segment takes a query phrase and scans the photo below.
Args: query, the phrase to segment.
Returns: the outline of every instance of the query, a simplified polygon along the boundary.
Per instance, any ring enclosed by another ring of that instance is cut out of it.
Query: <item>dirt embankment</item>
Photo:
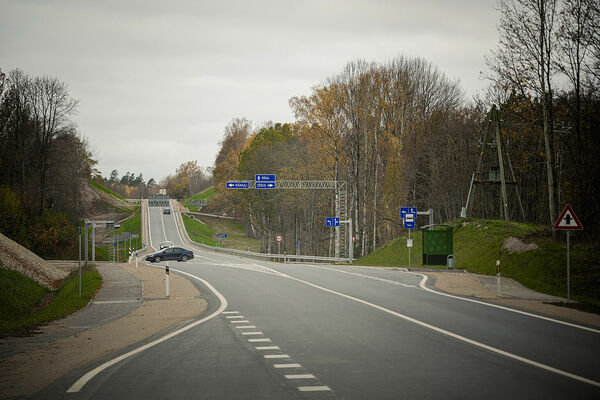
[[[3,235],[0,233],[0,268],[17,271],[29,277],[49,289],[52,290],[59,288],[62,280],[69,274],[70,268],[61,268],[55,264],[50,264],[29,250]]]

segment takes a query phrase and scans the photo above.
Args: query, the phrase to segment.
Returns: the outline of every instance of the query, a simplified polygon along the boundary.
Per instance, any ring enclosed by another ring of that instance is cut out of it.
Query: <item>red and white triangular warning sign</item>
[[[554,224],[553,229],[556,230],[583,230],[583,227],[569,204],[567,204],[562,212],[560,216]]]

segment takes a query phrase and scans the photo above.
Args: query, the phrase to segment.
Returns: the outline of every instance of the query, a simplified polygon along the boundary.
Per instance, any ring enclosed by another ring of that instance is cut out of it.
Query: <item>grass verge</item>
[[[512,278],[533,290],[566,298],[566,244],[563,237],[558,241],[553,240],[550,232],[540,227],[526,224],[493,220],[464,219],[450,223],[454,228],[454,245],[455,267],[473,273],[491,275],[496,274],[496,260],[500,260],[502,276]],[[571,295],[574,300],[591,305],[590,310],[600,306],[600,248],[598,244],[578,243],[576,233],[571,240]],[[407,236],[401,236],[357,261],[357,265],[391,266],[408,267],[408,250],[406,246]],[[418,230],[412,234],[413,246],[411,253],[411,267],[422,267],[422,233]],[[521,252],[512,252],[503,246],[506,239],[513,237],[526,244],[536,243],[537,249]],[[439,266],[441,270],[446,266]]]
[[[189,217],[185,215],[182,215],[183,222],[186,230],[190,239],[196,242],[216,247],[217,243],[215,239],[216,234],[209,226],[194,218]]]
[[[123,200],[125,200],[124,197],[109,189],[92,179],[90,179],[89,182],[91,185],[108,194]]]
[[[24,333],[41,324],[64,317],[86,306],[101,285],[102,279],[100,275],[93,266],[88,266],[82,273],[82,296],[78,297],[78,276],[77,271],[65,279],[61,288],[54,292],[50,291],[31,279],[15,271],[0,269],[0,321],[0,334],[15,334]]]
[[[127,232],[138,235],[138,238],[132,239],[131,241],[133,249],[138,249],[142,247],[141,242],[141,213],[138,208],[135,214],[120,223],[121,227],[113,232],[117,235]],[[112,246],[98,246],[96,249],[96,260],[103,261],[108,261],[113,259],[112,252]],[[126,246],[122,240],[119,245],[120,248],[119,253],[118,261],[122,262],[128,260],[129,255],[126,248],[129,244],[128,241]]]
[[[188,200],[208,200],[215,195],[215,190],[214,186],[212,186],[190,197]],[[200,207],[201,206],[187,206],[188,210],[192,212],[197,212]]]

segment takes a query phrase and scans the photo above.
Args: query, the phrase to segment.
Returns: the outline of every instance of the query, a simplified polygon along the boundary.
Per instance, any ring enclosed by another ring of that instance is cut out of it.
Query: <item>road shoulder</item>
[[[41,342],[9,357],[0,360],[0,398],[6,398],[31,395],[39,391],[55,380],[75,369],[113,354],[126,347],[139,342],[187,321],[192,320],[203,314],[207,308],[207,304],[196,287],[188,280],[175,274],[170,274],[170,298],[165,298],[165,274],[163,269],[146,266],[140,263],[137,269],[134,264],[119,264],[119,267],[139,280],[142,288],[142,305],[125,316],[112,322],[81,331],[71,336],[50,342]]]
[[[443,272],[421,272],[428,276],[434,278],[434,286],[441,291],[454,295],[475,297],[495,303],[548,316],[596,327],[600,327],[600,315],[585,312],[565,307],[558,306],[548,303],[551,302],[565,300],[560,298],[536,292],[521,285],[509,278],[472,274],[462,274]]]

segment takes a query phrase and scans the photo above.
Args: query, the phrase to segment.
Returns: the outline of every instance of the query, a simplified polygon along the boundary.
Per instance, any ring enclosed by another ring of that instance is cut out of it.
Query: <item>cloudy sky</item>
[[[497,42],[495,0],[216,0],[212,1],[116,0],[0,0],[0,69],[5,72],[18,68],[32,76],[45,75],[56,77],[66,83],[72,96],[79,100],[78,113],[73,118],[90,144],[104,177],[116,168],[121,176],[128,171],[158,180],[171,173],[183,162],[196,159],[201,166],[212,166],[226,125],[235,117],[245,117],[257,124],[267,121],[292,122],[293,116],[288,105],[289,97],[309,94],[312,86],[340,72],[347,62],[358,59],[383,62],[399,55],[425,57],[453,79],[458,79],[469,96],[487,85],[478,75],[485,68],[484,57]]]

